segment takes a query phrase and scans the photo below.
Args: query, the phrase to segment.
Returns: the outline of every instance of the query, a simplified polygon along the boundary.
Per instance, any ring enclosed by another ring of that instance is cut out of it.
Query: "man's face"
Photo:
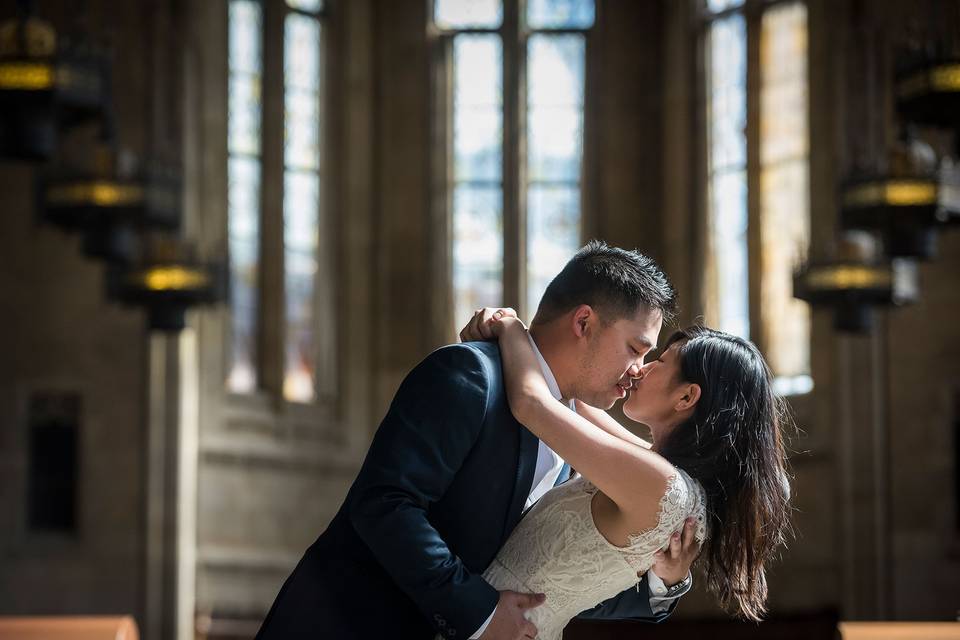
[[[583,338],[584,342],[574,397],[595,407],[609,409],[618,400],[624,398],[632,385],[632,379],[638,376],[646,354],[656,346],[662,323],[662,314],[658,311],[650,311],[642,307],[634,316],[617,320],[610,324],[597,321]]]

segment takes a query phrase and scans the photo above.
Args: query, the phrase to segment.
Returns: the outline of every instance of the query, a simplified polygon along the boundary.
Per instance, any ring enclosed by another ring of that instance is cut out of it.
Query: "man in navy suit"
[[[498,345],[494,342],[470,342],[444,347],[431,354],[406,376],[375,436],[359,475],[327,530],[310,547],[280,591],[257,636],[259,640],[299,638],[366,639],[431,639],[438,633],[447,638],[494,640],[534,637],[537,630],[523,616],[525,610],[543,603],[540,595],[497,591],[480,576],[525,512],[545,491],[569,477],[569,466],[514,419],[507,404]],[[644,255],[594,242],[581,249],[547,288],[531,327],[531,336],[554,395],[572,405],[573,398],[606,410],[625,395],[647,352],[655,346],[662,323],[675,309],[675,291],[657,265]],[[632,588],[581,616],[661,621],[690,586],[689,568],[698,550],[690,535],[674,539],[667,554]]]

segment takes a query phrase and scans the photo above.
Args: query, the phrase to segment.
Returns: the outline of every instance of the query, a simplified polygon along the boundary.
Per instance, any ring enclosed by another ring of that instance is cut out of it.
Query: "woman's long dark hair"
[[[773,392],[771,372],[756,347],[745,339],[695,325],[674,333],[665,345],[678,344],[680,374],[684,382],[699,384],[702,393],[691,417],[668,434],[659,450],[664,457],[700,482],[707,494],[709,534],[700,557],[706,559],[706,584],[726,609],[736,608],[742,617],[758,621],[766,611],[767,589],[765,566],[790,532],[789,481],[783,431],[791,423],[784,401]]]

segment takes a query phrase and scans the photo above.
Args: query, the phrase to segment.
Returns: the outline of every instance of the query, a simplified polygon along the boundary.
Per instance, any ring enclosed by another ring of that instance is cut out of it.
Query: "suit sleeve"
[[[650,591],[646,575],[645,573],[639,584],[601,603],[592,609],[580,613],[577,618],[582,619],[632,620],[656,623],[662,622],[669,616],[676,606],[676,599],[671,605],[668,611],[656,614],[652,612],[650,601]]]
[[[427,519],[428,507],[441,499],[479,436],[485,417],[489,392],[488,361],[468,346],[456,345],[435,351],[406,377],[379,428],[357,480],[349,515],[355,530],[396,584],[409,596],[438,631],[445,636],[465,638],[482,624],[497,605],[499,593],[477,574],[470,573]]]

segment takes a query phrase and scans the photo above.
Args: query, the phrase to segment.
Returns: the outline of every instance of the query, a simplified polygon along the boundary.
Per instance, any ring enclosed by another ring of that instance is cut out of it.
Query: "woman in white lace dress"
[[[558,640],[569,619],[634,585],[692,515],[709,589],[744,618],[758,620],[765,610],[766,588],[764,566],[789,530],[789,490],[781,431],[786,418],[782,402],[772,392],[770,372],[755,346],[741,338],[696,326],[671,335],[658,358],[645,364],[622,408],[626,416],[651,427],[652,447],[600,411],[579,403],[576,414],[551,395],[522,323],[507,310],[499,310],[487,324],[500,342],[509,401],[515,417],[581,474],[547,493],[526,514],[483,576],[496,589],[545,594],[545,602],[527,613],[542,640]]]

